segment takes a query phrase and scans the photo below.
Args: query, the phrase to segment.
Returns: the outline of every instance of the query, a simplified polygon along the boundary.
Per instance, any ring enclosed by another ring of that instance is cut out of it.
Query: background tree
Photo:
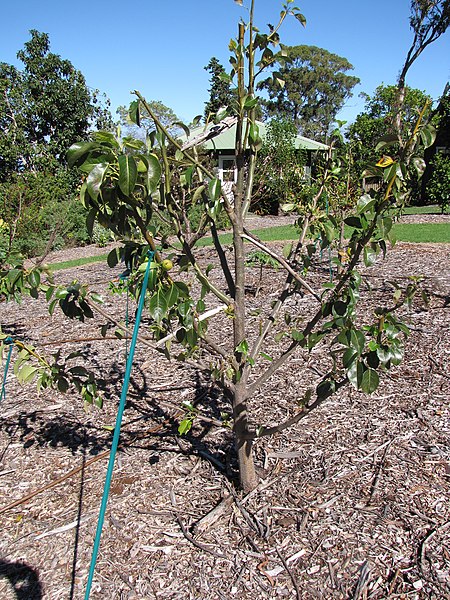
[[[225,106],[230,114],[235,114],[236,110],[233,106],[233,102],[236,98],[236,93],[232,90],[230,82],[226,79],[226,71],[216,57],[212,57],[204,69],[210,73],[210,82],[211,86],[208,91],[210,95],[209,99],[205,104],[204,115],[205,121],[209,120],[211,116],[215,116],[219,110]]]
[[[355,151],[355,168],[361,174],[365,166],[379,157],[375,150],[378,140],[393,131],[394,123],[397,113],[398,89],[396,85],[379,85],[372,96],[365,94],[366,101],[364,111],[357,116],[355,120],[347,129],[347,138],[353,142],[359,142]],[[430,107],[426,110],[425,117],[429,116],[431,112],[431,97],[423,91],[406,86],[403,98],[402,112],[403,116],[402,123],[402,135],[406,137],[411,134],[420,113],[426,104],[430,102]]]
[[[77,140],[85,137],[91,125],[104,128],[110,124],[109,110],[100,103],[98,94],[87,87],[84,76],[68,61],[50,52],[50,43],[48,34],[31,30],[31,38],[17,55],[24,65],[22,72],[12,65],[0,63],[0,75],[2,98],[2,127],[0,135],[0,167],[3,180],[12,172],[44,170],[49,173],[60,164],[65,164],[67,148]]]
[[[75,69],[71,62],[50,52],[50,42],[47,34],[32,30],[30,39],[17,55],[23,64],[23,71],[7,63],[0,63],[0,204],[1,216],[8,225],[9,238],[8,245],[29,255],[42,252],[50,238],[58,246],[70,240],[74,243],[83,243],[89,238],[83,221],[85,217],[84,209],[73,201],[76,189],[80,181],[80,174],[66,167],[66,150],[76,141],[87,136],[91,126],[109,128],[112,123],[107,103],[103,104],[98,93],[89,89],[81,72]]]
[[[282,46],[282,51],[275,55],[275,75],[259,83],[258,88],[267,91],[269,98],[264,105],[268,115],[278,115],[292,120],[302,135],[318,140],[326,140],[331,125],[344,103],[352,94],[352,90],[360,79],[346,73],[354,68],[348,60],[324,49],[313,46],[301,45],[297,46]],[[281,86],[279,80],[284,82]]]
[[[127,134],[128,135],[144,140],[149,132],[155,130],[155,125],[149,114],[144,109],[140,117],[140,125],[138,126],[130,121],[128,114],[128,107],[123,106],[119,106],[116,112],[119,116],[119,123],[124,126]],[[156,100],[147,102],[153,112],[168,131],[174,136],[183,131],[179,124],[181,120],[170,107],[166,106],[162,101]]]
[[[406,58],[398,79],[398,95],[397,104],[399,109],[403,106],[406,89],[406,77],[410,68],[427,46],[437,40],[441,35],[445,33],[450,24],[450,0],[411,0],[411,5],[410,26],[414,33],[413,40],[407,53]],[[398,110],[395,121],[396,132],[400,132],[402,115],[401,110]]]
[[[450,170],[450,85],[448,82],[434,112],[436,127],[436,139],[433,145],[425,151],[424,155],[426,163],[426,167],[422,180],[422,196],[426,202],[437,204],[444,210],[450,205],[450,184],[449,180]]]
[[[272,119],[267,126],[267,132],[260,150],[255,171],[255,183],[252,204],[252,210],[261,214],[278,214],[280,205],[291,202],[300,194],[305,184],[305,166],[307,158],[305,151],[297,150],[295,146],[295,139],[298,131],[292,121],[280,119]]]

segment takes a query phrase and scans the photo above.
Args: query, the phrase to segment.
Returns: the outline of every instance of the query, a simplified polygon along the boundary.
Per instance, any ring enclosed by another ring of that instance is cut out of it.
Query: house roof
[[[200,144],[206,149],[209,150],[226,151],[224,150],[234,151],[236,131],[236,123],[228,127],[217,135],[213,137],[213,131],[216,126],[213,122],[204,127],[204,125],[191,129],[190,136],[186,138],[186,135],[181,136],[181,140],[189,145],[189,141],[198,136],[200,138],[211,136]],[[298,149],[303,149],[316,151],[319,150],[327,150],[328,146],[324,144],[305,137],[298,134],[295,139],[295,147]],[[267,132],[267,124],[260,121],[255,121],[259,128],[259,132],[262,139],[266,138]]]

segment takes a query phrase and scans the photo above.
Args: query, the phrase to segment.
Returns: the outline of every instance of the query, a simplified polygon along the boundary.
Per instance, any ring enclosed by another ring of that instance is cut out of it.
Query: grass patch
[[[448,223],[398,223],[393,225],[393,229],[396,239],[400,241],[414,243],[450,243],[450,227]],[[251,230],[258,238],[265,242],[285,241],[298,239],[298,229],[293,225],[284,225],[261,229]],[[106,261],[107,254],[91,256],[58,263],[51,264],[50,269],[54,271],[78,267],[87,264]],[[232,233],[219,234],[220,243],[225,246],[232,244]],[[206,247],[212,245],[212,238],[206,237],[197,242],[196,247]],[[346,228],[346,238],[350,237],[351,233],[351,228]],[[421,207],[427,209],[432,207]]]
[[[394,235],[398,241],[416,243],[450,243],[450,225],[447,223],[418,223],[414,224],[398,223],[393,226]]]
[[[427,206],[409,206],[404,209],[403,213],[407,215],[426,214],[442,214],[442,209],[437,205],[429,205]],[[450,208],[446,208],[448,209],[444,211],[444,214],[448,214],[450,212]]]
[[[50,264],[49,267],[51,271],[55,271],[67,269],[82,266],[87,264],[101,262],[105,262],[107,258],[107,254],[103,254],[101,255],[89,256],[62,262]]]

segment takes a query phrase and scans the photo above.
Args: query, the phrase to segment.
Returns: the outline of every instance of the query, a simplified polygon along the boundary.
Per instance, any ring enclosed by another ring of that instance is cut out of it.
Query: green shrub
[[[450,208],[450,156],[438,152],[434,157],[431,163],[432,167],[432,174],[426,186],[426,195],[427,199],[430,203],[439,205],[442,212]]]

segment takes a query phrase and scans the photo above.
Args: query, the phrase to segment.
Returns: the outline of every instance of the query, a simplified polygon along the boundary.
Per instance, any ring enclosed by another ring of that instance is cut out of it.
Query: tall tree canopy
[[[109,112],[99,101],[98,94],[87,87],[84,76],[70,62],[51,52],[49,35],[31,29],[31,38],[17,54],[24,67],[22,71],[6,63],[0,63],[0,177],[6,179],[11,172],[45,170],[52,170],[51,165],[64,164],[66,152],[70,145],[86,135],[91,123],[97,126],[104,127],[109,124]]]
[[[231,105],[236,94],[231,88],[230,82],[221,77],[226,73],[223,66],[216,57],[212,57],[209,62],[209,63],[203,68],[211,74],[210,80],[211,86],[208,91],[210,95],[209,101],[205,103],[204,117],[207,121],[211,116],[216,114],[221,107],[225,107],[232,111],[233,113]]]
[[[346,73],[354,68],[347,59],[315,46],[300,45],[298,46],[282,46],[282,50],[276,56],[275,66],[278,67],[275,75],[260,82],[258,87],[268,93],[269,98],[266,102],[266,109],[268,114],[292,119],[300,132],[305,135],[319,140],[326,139],[329,128],[346,100],[352,95],[352,90],[360,79]],[[280,85],[279,80],[285,83]]]
[[[438,39],[441,35],[445,33],[450,24],[450,0],[411,0],[410,26],[414,33],[413,40],[407,53],[405,61],[399,75],[397,86],[398,90],[397,95],[397,106],[401,107],[405,98],[406,80],[407,73],[415,61],[425,49],[429,45]],[[398,135],[400,135],[401,123],[401,112],[399,111],[393,124]]]
[[[397,114],[397,96],[398,88],[394,85],[379,85],[372,96],[365,95],[366,101],[364,111],[357,116],[354,122],[348,128],[347,135],[350,140],[359,142],[356,164],[361,173],[366,165],[377,157],[375,150],[378,139],[393,131],[393,124]],[[406,86],[404,100],[402,108],[402,129],[405,137],[411,134],[417,121],[419,115],[425,104],[431,102],[431,98],[423,91]]]
[[[155,129],[155,123],[147,111],[143,109],[140,115],[140,125],[138,126],[132,123],[128,116],[128,107],[123,106],[119,106],[117,112],[121,124],[127,128],[127,134],[144,140],[148,132]],[[172,109],[159,100],[153,100],[148,102],[148,104],[152,111],[157,117],[162,125],[167,128],[169,132],[175,135],[181,131],[179,125],[180,119]]]

